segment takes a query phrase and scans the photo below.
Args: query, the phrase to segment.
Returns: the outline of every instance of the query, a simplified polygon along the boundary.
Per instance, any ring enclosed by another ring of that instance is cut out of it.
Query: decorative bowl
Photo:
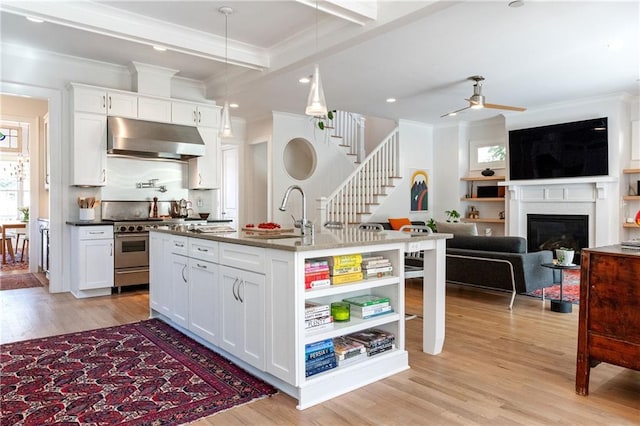
[[[211,213],[199,213],[200,218],[204,220],[208,219],[208,218],[210,214]]]

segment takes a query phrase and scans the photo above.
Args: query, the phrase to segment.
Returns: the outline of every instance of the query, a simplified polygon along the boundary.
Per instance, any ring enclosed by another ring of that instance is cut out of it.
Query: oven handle
[[[115,234],[116,239],[117,238],[136,237],[146,237],[148,236],[148,232],[141,232],[139,233],[127,233]]]

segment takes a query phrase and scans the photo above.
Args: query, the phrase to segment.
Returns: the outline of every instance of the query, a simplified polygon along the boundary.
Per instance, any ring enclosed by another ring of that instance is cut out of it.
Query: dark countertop
[[[64,222],[68,225],[75,226],[113,226],[113,222],[108,222],[99,220],[87,221],[83,221],[77,220],[75,221],[68,221]]]
[[[184,227],[166,226],[151,230],[151,232],[157,232],[222,242],[289,251],[307,251],[387,244],[398,243],[405,243],[414,241],[433,240],[452,238],[452,234],[437,233],[429,234],[424,233],[416,234],[394,231],[373,232],[360,230],[355,227],[350,227],[343,229],[323,229],[315,233],[313,239],[309,236],[303,238],[299,235],[290,233],[283,233],[279,235],[251,235],[243,231],[239,232],[215,233],[200,233],[195,230],[188,230]]]

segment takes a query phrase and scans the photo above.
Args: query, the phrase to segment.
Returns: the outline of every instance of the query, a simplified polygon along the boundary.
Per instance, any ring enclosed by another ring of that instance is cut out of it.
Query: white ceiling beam
[[[362,26],[371,21],[377,19],[377,1],[373,0],[358,1],[348,0],[326,0],[317,2],[317,9],[323,12],[345,20]],[[298,2],[316,9],[316,0],[295,0]]]
[[[27,2],[3,1],[0,5],[0,10],[23,16],[33,16],[52,23],[151,46],[160,45],[171,50],[221,62],[225,62],[225,38],[219,36],[181,26],[168,24],[150,18],[140,19],[140,15],[134,14],[97,3],[81,2]],[[228,63],[256,70],[263,70],[270,67],[269,54],[265,49],[230,39],[228,43]]]

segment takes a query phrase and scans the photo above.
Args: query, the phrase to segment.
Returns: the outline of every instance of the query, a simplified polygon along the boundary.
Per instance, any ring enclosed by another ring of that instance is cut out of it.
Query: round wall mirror
[[[315,170],[317,162],[316,152],[312,144],[307,139],[301,138],[294,138],[288,142],[284,149],[283,156],[284,165],[287,172],[292,178],[299,180],[304,180],[312,176]]]

